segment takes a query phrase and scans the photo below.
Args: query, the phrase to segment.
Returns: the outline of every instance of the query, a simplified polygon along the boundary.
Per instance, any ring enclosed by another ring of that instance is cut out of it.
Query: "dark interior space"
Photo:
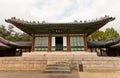
[[[63,50],[63,37],[56,37],[55,41],[56,43],[56,50]]]

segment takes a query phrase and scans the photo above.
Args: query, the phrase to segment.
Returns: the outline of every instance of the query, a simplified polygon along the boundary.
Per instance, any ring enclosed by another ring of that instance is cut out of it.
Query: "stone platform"
[[[85,52],[81,51],[83,52],[35,52],[27,53],[23,53],[23,56],[21,57],[0,57],[0,70],[38,70],[43,71],[46,67],[47,64],[54,64],[56,62],[70,62],[78,64],[80,60],[81,61],[82,61],[83,66],[83,70],[94,69],[99,69],[97,70],[104,69],[111,69],[120,70],[120,58],[118,57],[100,57],[96,55],[98,54],[94,53]]]

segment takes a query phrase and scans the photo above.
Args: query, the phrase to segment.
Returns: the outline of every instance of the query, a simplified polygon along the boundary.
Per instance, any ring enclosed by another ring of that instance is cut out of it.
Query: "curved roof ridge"
[[[2,43],[0,43],[0,48],[11,48],[11,47]]]
[[[0,49],[1,47],[4,48],[8,48],[21,47],[31,47],[32,45],[32,43],[30,42],[23,42],[25,41],[18,42],[14,42],[7,40],[2,37],[0,37]]]
[[[109,22],[114,20],[116,18],[114,17],[105,16],[98,19],[97,17],[96,20],[92,21],[94,20],[90,21],[91,20],[87,21],[81,22],[83,21],[77,22],[78,21],[63,23],[56,23],[58,22],[54,23],[48,23],[44,21],[42,23],[38,22],[36,23],[35,21],[31,22],[26,21],[18,19],[16,17],[12,17],[11,19],[4,20],[7,22],[12,24],[21,30],[27,33],[32,36],[32,35],[41,33],[42,34],[43,34],[57,33],[56,30],[56,29],[60,29],[63,30],[64,34],[66,33],[67,35],[69,32],[80,33],[85,33],[87,36],[94,32]]]
[[[16,43],[5,39],[2,37],[0,37],[0,42],[7,45],[12,45],[16,46]]]
[[[0,42],[3,43],[8,44],[10,42],[2,37],[0,37]]]
[[[37,25],[42,24],[78,24],[91,23],[102,21],[108,20],[111,21],[115,19],[115,17],[110,17],[106,15],[103,17],[97,18],[94,20],[90,20],[86,21],[88,20],[81,21],[80,19],[80,22],[77,21],[75,22],[76,21],[72,22],[58,23],[51,23],[45,22],[45,21],[40,23],[39,21],[35,22],[37,21],[33,21],[31,22],[30,20],[30,22],[23,20],[20,19],[15,17],[11,17],[11,18],[6,20],[5,18],[5,21],[10,23],[11,22],[15,22],[25,24]]]

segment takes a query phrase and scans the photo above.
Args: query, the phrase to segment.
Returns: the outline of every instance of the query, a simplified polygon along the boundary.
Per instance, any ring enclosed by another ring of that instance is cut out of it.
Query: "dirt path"
[[[79,73],[80,77],[81,78],[120,78],[120,71],[114,71],[112,72],[81,72]]]
[[[79,78],[79,73],[77,71],[70,73],[66,74],[60,73],[44,73],[37,71],[0,71],[0,78]]]

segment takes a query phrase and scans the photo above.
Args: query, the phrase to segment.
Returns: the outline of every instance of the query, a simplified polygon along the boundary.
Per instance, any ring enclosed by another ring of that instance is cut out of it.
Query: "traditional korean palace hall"
[[[26,21],[18,19],[19,18],[13,17],[10,19],[6,19],[5,21],[12,24],[24,32],[32,36],[32,48],[31,50],[32,52],[37,51],[45,51],[49,52],[60,51],[64,51],[68,52],[73,51],[88,51],[87,42],[87,36],[88,36],[93,33],[97,30],[99,29],[109,22],[114,20],[115,18],[107,16],[103,17],[94,19],[96,20],[82,21],[77,21],[75,20],[74,22],[58,23],[49,23],[44,21],[42,22],[34,22],[36,21],[30,22]]]

